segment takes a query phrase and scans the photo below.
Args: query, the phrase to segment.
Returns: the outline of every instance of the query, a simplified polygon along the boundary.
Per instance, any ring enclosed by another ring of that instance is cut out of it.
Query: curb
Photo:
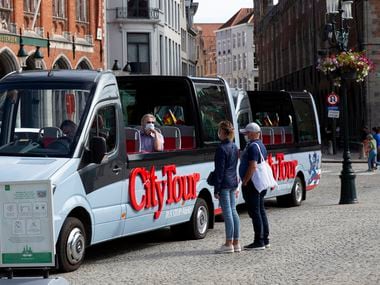
[[[322,159],[322,163],[343,163],[343,159]],[[359,160],[355,159],[357,160],[351,160],[351,163],[367,163],[367,161],[363,160]]]

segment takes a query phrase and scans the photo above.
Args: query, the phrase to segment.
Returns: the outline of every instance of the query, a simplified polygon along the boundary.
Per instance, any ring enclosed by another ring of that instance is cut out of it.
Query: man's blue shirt
[[[239,168],[239,174],[242,181],[247,171],[249,165],[249,161],[257,161],[257,163],[261,163],[261,157],[259,149],[257,146],[258,144],[259,146],[262,154],[265,161],[267,158],[267,151],[264,145],[261,140],[260,141],[259,139],[248,142],[241,156],[241,158]]]

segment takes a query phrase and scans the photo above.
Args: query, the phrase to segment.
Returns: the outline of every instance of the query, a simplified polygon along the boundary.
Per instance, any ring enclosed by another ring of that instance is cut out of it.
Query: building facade
[[[188,66],[191,62],[189,51],[191,51],[190,44],[188,39],[189,33],[186,24],[181,23],[188,18],[186,12],[193,13],[195,4],[189,0],[107,0],[107,29],[108,65],[110,69],[114,65],[116,60],[121,68],[133,74],[174,75],[181,75],[183,65]],[[181,47],[182,43],[187,44],[183,51]],[[184,37],[187,41],[182,41]]]
[[[327,106],[326,99],[328,94],[333,91],[339,93],[339,89],[332,84],[332,80],[322,74],[317,70],[318,58],[324,54],[333,54],[337,52],[325,39],[326,15],[326,0],[299,1],[291,0],[280,0],[277,5],[273,5],[271,0],[262,1],[254,0],[257,13],[255,19],[255,33],[256,48],[258,55],[260,85],[262,90],[306,90],[312,93],[317,104],[322,131],[332,126],[332,119],[327,116]],[[348,89],[348,100],[350,132],[351,140],[359,140],[361,127],[365,125],[373,126],[380,125],[380,114],[375,111],[379,108],[380,100],[378,71],[370,75],[365,83],[360,84],[355,82],[351,83]],[[380,2],[375,0],[354,1],[352,9],[354,19],[349,23],[350,31],[349,48],[355,50],[366,50],[368,56],[377,64],[380,60],[378,46],[380,39],[380,27],[376,20],[380,16],[379,12]],[[340,118],[334,124],[340,125]]]
[[[22,68],[27,70],[39,68],[48,69],[56,68],[65,69],[96,69],[105,67],[104,56],[104,10],[103,1],[98,0],[3,0],[0,3],[0,78],[12,71]],[[37,54],[43,57],[36,67],[36,60]]]
[[[253,8],[242,8],[231,18],[216,31],[216,49],[217,73],[228,81],[231,87],[244,89],[245,90],[254,90],[258,89],[258,69],[255,63],[255,49],[253,39],[254,16],[253,15]]]
[[[185,10],[181,9],[181,51],[182,71],[182,75],[195,76],[196,72],[195,66],[196,64],[196,35],[197,35],[196,31],[193,27],[193,18],[197,11],[198,7],[198,3],[195,3],[191,0],[187,0],[189,1],[185,1]]]
[[[196,45],[196,56],[197,60],[196,69],[196,75],[202,77],[213,77],[217,76],[216,43],[216,37],[215,32],[223,23],[196,23],[193,27],[197,30]]]

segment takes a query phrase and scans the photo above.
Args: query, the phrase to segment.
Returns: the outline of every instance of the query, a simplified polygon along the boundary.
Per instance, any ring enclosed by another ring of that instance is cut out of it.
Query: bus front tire
[[[206,237],[209,226],[209,210],[208,206],[206,202],[203,198],[198,198],[196,202],[190,222],[190,234],[191,238],[196,239],[202,239]]]
[[[74,217],[68,217],[64,223],[62,227],[61,233],[59,238],[57,242],[57,252],[59,267],[60,271],[67,272],[73,271],[79,268],[82,263],[84,259],[86,247],[86,233],[82,222],[78,219]]]
[[[291,207],[294,206],[300,206],[302,202],[302,199],[304,191],[304,185],[300,177],[297,176],[294,181],[294,182],[291,193],[287,195],[279,196],[276,198],[279,206]]]

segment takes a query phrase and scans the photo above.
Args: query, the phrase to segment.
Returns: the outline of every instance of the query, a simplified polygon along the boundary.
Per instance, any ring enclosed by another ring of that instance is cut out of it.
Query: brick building
[[[34,56],[38,47],[43,56],[41,69],[48,69],[56,68],[65,69],[91,69],[104,68],[104,23],[104,12],[103,1],[99,0],[0,0],[0,78],[12,71],[19,69],[22,65],[18,56],[22,44],[25,51],[26,61],[22,69],[38,69]]]
[[[216,46],[216,37],[215,32],[223,23],[198,23],[193,25],[197,31],[196,44],[196,56],[197,60],[196,69],[196,76],[206,76],[213,77],[217,76]]]
[[[322,130],[331,124],[331,119],[327,118],[326,95],[335,89],[330,80],[316,70],[319,54],[337,52],[324,39],[324,31],[326,23],[326,0],[318,0],[301,1],[293,0],[280,0],[277,5],[273,5],[271,0],[254,0],[256,14],[255,21],[255,33],[256,51],[258,55],[260,86],[262,90],[306,90],[312,93],[317,103]],[[350,30],[349,48],[356,50],[366,50],[368,55],[377,65],[377,71],[380,67],[380,53],[378,49],[380,42],[380,0],[355,0],[352,8],[354,19],[349,22]],[[348,89],[348,99],[351,136],[351,140],[359,140],[360,128],[364,125],[374,126],[380,124],[380,113],[375,111],[380,107],[380,77],[375,70],[364,84],[352,83]]]

